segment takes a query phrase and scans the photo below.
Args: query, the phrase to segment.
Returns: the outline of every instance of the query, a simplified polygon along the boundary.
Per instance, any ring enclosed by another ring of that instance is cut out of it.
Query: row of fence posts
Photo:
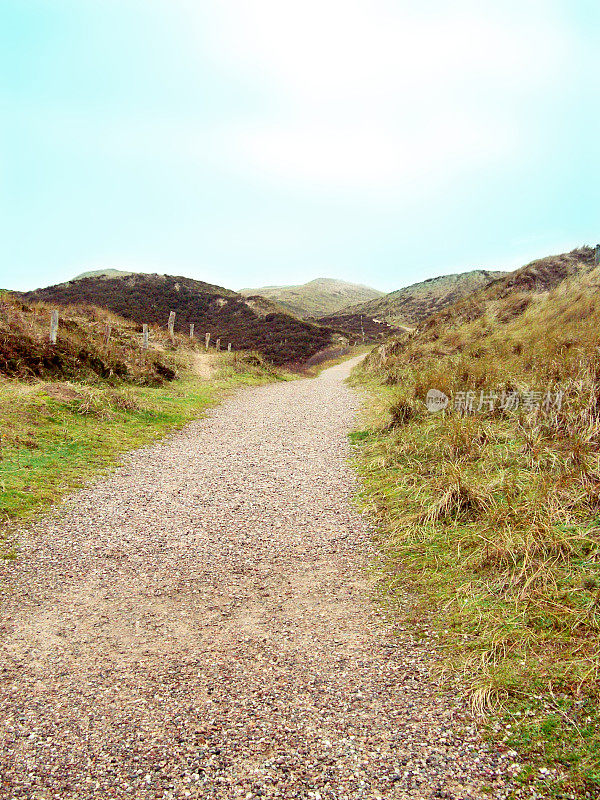
[[[57,343],[59,323],[59,312],[56,310],[51,311],[49,342],[54,345]],[[145,323],[142,326],[142,349],[147,350],[149,347],[149,325]],[[176,313],[172,311],[169,315],[167,326],[171,341],[174,341],[174,329]],[[111,338],[112,328],[111,324],[106,323],[103,339],[104,345],[108,346]],[[205,335],[205,348],[208,352],[211,335],[208,331]],[[190,323],[189,333],[190,339],[194,339],[194,333],[195,327],[194,323]],[[221,338],[215,339],[215,349],[220,352],[220,346]],[[226,351],[231,352],[232,345],[229,341]]]

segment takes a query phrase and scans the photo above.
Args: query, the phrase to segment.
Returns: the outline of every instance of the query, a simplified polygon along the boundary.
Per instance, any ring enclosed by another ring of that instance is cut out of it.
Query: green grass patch
[[[597,704],[587,699],[577,699],[564,693],[553,697],[545,695],[542,688],[542,694],[526,697],[520,701],[514,699],[508,704],[500,721],[489,723],[490,733],[497,735],[502,732],[505,745],[528,756],[531,768],[523,772],[520,779],[523,784],[535,787],[540,795],[544,790],[549,797],[566,798],[574,791],[585,796],[594,797],[600,795],[600,770],[598,755],[600,747],[600,716]]]
[[[354,431],[350,433],[348,438],[352,444],[356,444],[364,441],[369,438],[372,434],[369,430],[362,430],[360,431]]]

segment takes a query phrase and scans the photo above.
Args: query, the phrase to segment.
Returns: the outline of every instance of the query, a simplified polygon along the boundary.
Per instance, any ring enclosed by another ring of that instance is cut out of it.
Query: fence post
[[[170,338],[172,341],[174,338],[174,327],[176,315],[176,312],[171,311],[169,315],[168,323],[167,325]]]
[[[143,324],[143,335],[142,348],[146,350],[147,348],[148,350],[149,343],[148,324]]]
[[[56,344],[57,340],[58,327],[59,319],[59,314],[57,310],[53,310],[51,314],[50,329],[50,344]]]
[[[211,336],[211,334],[207,332],[205,335],[205,349],[208,350],[209,348],[209,344]]]
[[[231,352],[231,348],[232,346],[230,341],[228,344],[228,349],[227,347],[228,352]]]
[[[107,323],[105,328],[104,341],[104,346],[108,346],[111,336],[112,327],[111,325]]]
[[[168,325],[168,329],[171,340],[175,339],[174,338],[174,325],[176,316],[176,312],[171,311],[169,315]]]
[[[215,347],[218,352],[220,349],[220,338],[217,338]]]
[[[194,323],[191,323],[190,326],[190,339],[193,339],[194,337],[194,330],[195,326]]]
[[[595,264],[598,265],[600,264],[600,244],[596,244],[595,249]]]

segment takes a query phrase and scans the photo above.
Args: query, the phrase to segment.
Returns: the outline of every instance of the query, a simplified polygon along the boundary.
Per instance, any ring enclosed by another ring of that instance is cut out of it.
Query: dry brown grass
[[[387,406],[364,434],[360,460],[365,488],[363,501],[380,523],[380,542],[387,561],[386,581],[392,593],[407,582],[421,594],[420,610],[435,609],[447,655],[446,669],[460,670],[475,709],[496,708],[496,714],[511,714],[512,734],[504,737],[533,757],[556,763],[564,772],[564,785],[575,791],[600,792],[600,741],[598,708],[600,696],[600,311],[579,280],[527,301],[509,295],[479,316],[470,314],[468,303],[381,351],[372,353],[356,376]],[[451,396],[460,390],[491,391],[564,391],[562,408],[427,413],[424,401],[428,388],[436,388]],[[394,423],[400,412],[403,424]]]

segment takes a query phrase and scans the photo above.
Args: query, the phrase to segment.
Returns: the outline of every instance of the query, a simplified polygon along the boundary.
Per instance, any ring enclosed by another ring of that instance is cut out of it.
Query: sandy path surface
[[[484,750],[472,725],[429,682],[427,648],[385,628],[371,600],[363,568],[369,556],[368,530],[350,503],[356,485],[349,465],[347,435],[360,400],[343,382],[352,365],[348,362],[323,372],[319,378],[244,390],[171,438],[130,454],[117,472],[73,496],[59,512],[23,534],[22,559],[1,565],[3,585],[0,650],[0,798],[312,798],[476,798],[486,782],[493,797],[503,797],[502,761]]]

